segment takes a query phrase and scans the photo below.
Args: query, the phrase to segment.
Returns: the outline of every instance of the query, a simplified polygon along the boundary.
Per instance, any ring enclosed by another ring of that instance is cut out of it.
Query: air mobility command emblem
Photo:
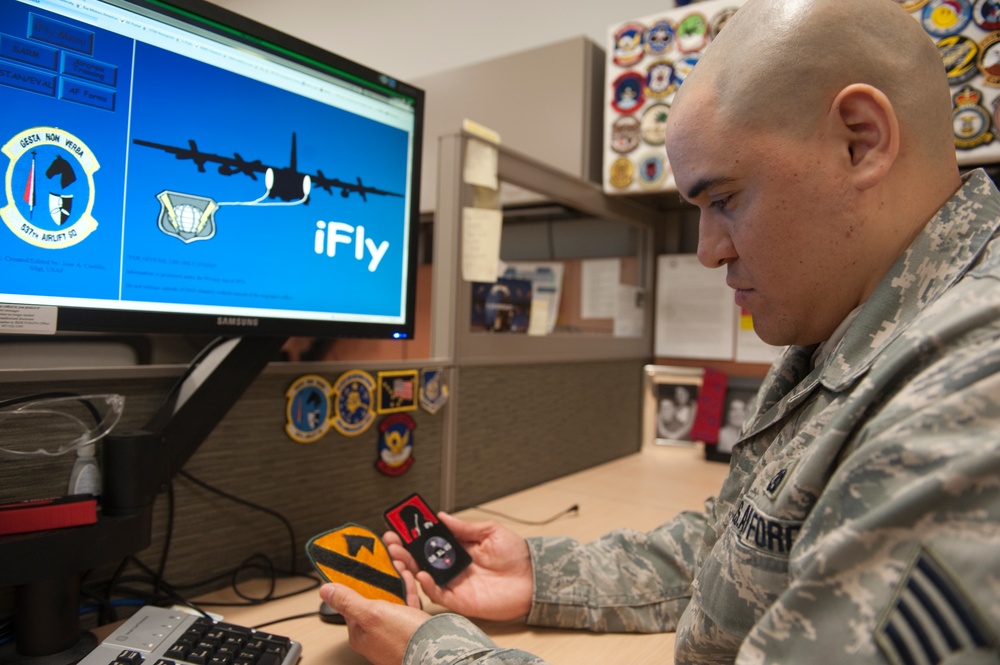
[[[419,404],[427,413],[436,414],[448,400],[449,392],[448,386],[444,384],[443,370],[439,369],[423,369],[421,373],[419,397]]]
[[[210,239],[215,235],[216,229],[214,214],[219,205],[210,198],[195,195],[164,191],[155,196],[162,206],[157,221],[159,230],[186,243]]]
[[[59,128],[40,126],[24,130],[12,137],[2,148],[2,153],[9,159],[5,179],[7,205],[0,209],[0,217],[13,234],[23,241],[43,249],[63,249],[80,243],[96,229],[98,224],[92,215],[95,188],[93,175],[100,167],[95,155],[81,139]]]

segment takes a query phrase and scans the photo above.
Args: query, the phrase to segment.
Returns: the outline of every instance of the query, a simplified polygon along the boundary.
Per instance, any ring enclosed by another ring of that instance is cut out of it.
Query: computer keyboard
[[[300,644],[288,638],[228,623],[163,608],[144,606],[117,629],[81,661],[78,665],[178,665],[182,664],[205,665],[294,665],[299,659],[302,649]]]

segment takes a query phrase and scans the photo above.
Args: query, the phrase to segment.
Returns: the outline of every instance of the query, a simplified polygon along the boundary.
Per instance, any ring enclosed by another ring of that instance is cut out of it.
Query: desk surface
[[[487,509],[529,521],[545,520],[577,503],[579,511],[543,526],[528,526],[473,508],[456,514],[472,521],[494,520],[523,535],[568,535],[587,542],[621,526],[648,531],[682,510],[701,509],[705,498],[718,492],[729,466],[705,461],[700,447],[657,447],[543,484],[482,505]],[[476,621],[499,646],[522,648],[555,664],[622,662],[663,665],[673,662],[674,634],[639,635],[603,634],[529,627],[520,622],[503,623]],[[301,665],[362,664],[367,662],[349,648],[346,627],[321,622],[316,616],[278,623],[264,629],[288,636],[304,644]],[[320,600],[314,591],[254,607],[218,608],[226,621],[252,626],[280,618],[318,610]],[[227,589],[202,597],[202,601],[239,602]]]

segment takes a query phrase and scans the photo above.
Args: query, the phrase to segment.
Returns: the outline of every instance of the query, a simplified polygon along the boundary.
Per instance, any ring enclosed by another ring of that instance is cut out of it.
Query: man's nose
[[[715,268],[723,266],[736,259],[737,254],[731,238],[728,233],[722,225],[713,221],[703,213],[699,220],[699,235],[697,253],[699,262],[706,267]]]

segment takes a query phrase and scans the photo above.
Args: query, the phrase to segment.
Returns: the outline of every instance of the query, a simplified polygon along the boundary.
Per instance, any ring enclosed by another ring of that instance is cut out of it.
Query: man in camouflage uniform
[[[504,620],[525,615],[529,624],[606,631],[677,631],[676,663],[1000,663],[1000,223],[1000,193],[981,170],[960,178],[955,160],[949,92],[937,50],[913,19],[892,0],[750,0],[729,22],[677,94],[668,124],[668,151],[681,195],[701,209],[699,259],[708,267],[727,267],[727,280],[765,342],[791,345],[768,374],[735,448],[729,478],[704,513],[685,513],[652,532],[617,531],[587,546],[566,538],[521,539],[494,524],[474,525],[443,517],[473,555],[474,565],[448,588],[437,588],[424,572],[415,576],[431,599],[467,616]],[[529,653],[495,647],[472,623],[455,613],[430,617],[415,608],[373,603],[337,585],[326,585],[320,595],[347,618],[353,646],[375,663],[537,663]],[[387,535],[392,555],[414,572],[413,560]]]

